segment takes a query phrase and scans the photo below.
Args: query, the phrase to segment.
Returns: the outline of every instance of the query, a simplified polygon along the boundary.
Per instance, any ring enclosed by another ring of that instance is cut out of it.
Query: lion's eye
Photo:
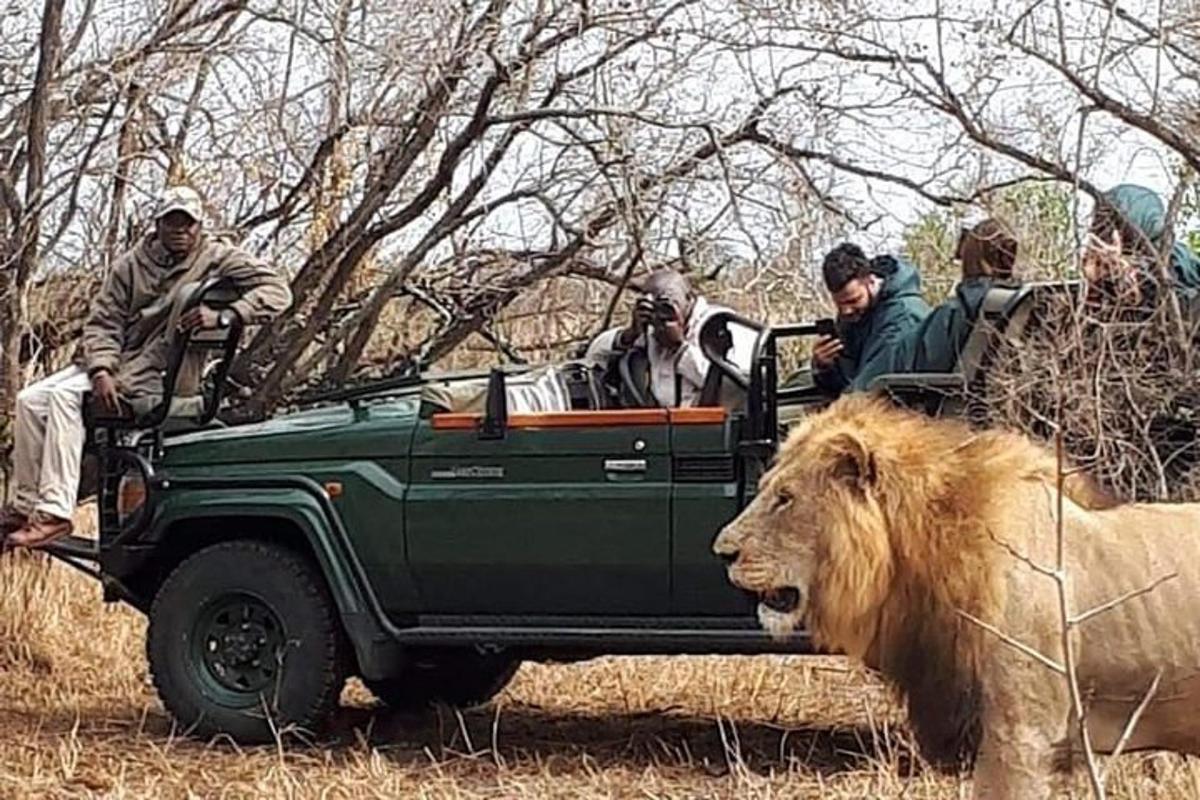
[[[779,511],[790,505],[793,499],[791,494],[788,490],[780,489],[776,494],[773,506],[773,511]]]

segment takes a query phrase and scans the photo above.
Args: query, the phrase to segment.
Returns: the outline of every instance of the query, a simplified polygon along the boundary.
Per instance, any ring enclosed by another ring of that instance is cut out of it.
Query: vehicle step
[[[77,536],[68,536],[40,549],[52,555],[95,561],[99,560],[99,543],[94,539]]]

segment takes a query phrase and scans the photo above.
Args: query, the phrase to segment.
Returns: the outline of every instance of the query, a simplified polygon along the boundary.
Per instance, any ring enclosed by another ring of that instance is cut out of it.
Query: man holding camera
[[[868,259],[861,247],[845,241],[826,255],[822,266],[823,278],[837,308],[836,328],[832,335],[819,335],[812,356],[813,381],[828,394],[865,390],[873,379],[891,370],[894,347],[917,328],[930,310],[921,293],[920,277],[914,266],[889,254]]]
[[[650,390],[654,401],[661,407],[691,407],[698,403],[711,363],[700,346],[700,332],[707,319],[722,308],[695,294],[687,278],[673,270],[664,269],[651,273],[644,285],[645,294],[634,304],[628,324],[601,333],[589,344],[585,358],[594,363],[605,365],[612,359],[635,347],[642,346],[646,350],[650,371]]]

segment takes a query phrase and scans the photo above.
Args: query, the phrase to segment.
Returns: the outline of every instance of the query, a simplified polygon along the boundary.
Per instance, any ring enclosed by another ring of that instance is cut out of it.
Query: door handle
[[[645,459],[606,459],[604,462],[604,468],[606,472],[624,474],[645,473],[647,469],[647,463]]]

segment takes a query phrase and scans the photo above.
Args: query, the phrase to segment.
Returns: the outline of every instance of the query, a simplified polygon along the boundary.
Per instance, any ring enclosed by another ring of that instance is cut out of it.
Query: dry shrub
[[[1196,337],[1196,317],[1184,307],[1182,321],[1165,296],[1151,307],[1134,307],[1084,301],[1077,292],[1055,292],[1042,295],[1019,342],[1010,342],[987,369],[982,397],[989,420],[1051,440],[1061,423],[1065,451],[1123,499],[1200,499],[1200,477],[1196,476],[1196,425],[1200,402],[1192,345]]]
[[[610,306],[614,309],[606,324],[613,326],[625,324],[637,292],[628,288],[613,304],[617,286],[573,275],[548,277],[510,302],[483,326],[487,336],[475,332],[436,362],[435,369],[444,370],[483,368],[509,359],[515,354],[528,363],[546,363],[576,357],[592,338],[604,329]],[[446,328],[463,319],[462,309],[480,301],[490,289],[486,276],[472,276],[469,281],[457,277],[421,292],[444,303],[443,314],[413,296],[400,296],[386,308],[366,350],[360,377],[387,374],[401,365],[404,354],[419,353]],[[697,291],[711,302],[731,307],[749,318],[769,324],[809,319],[827,314],[818,289],[794,269],[774,268],[757,272],[746,270],[711,281],[691,275]],[[634,281],[646,277],[640,271]]]
[[[50,560],[42,554],[19,549],[5,557],[0,568],[0,669],[26,668],[38,673],[50,672],[53,664],[53,649],[47,646],[55,624],[54,609],[61,606],[67,599],[61,594],[62,584],[54,584],[48,580],[51,566]]]

